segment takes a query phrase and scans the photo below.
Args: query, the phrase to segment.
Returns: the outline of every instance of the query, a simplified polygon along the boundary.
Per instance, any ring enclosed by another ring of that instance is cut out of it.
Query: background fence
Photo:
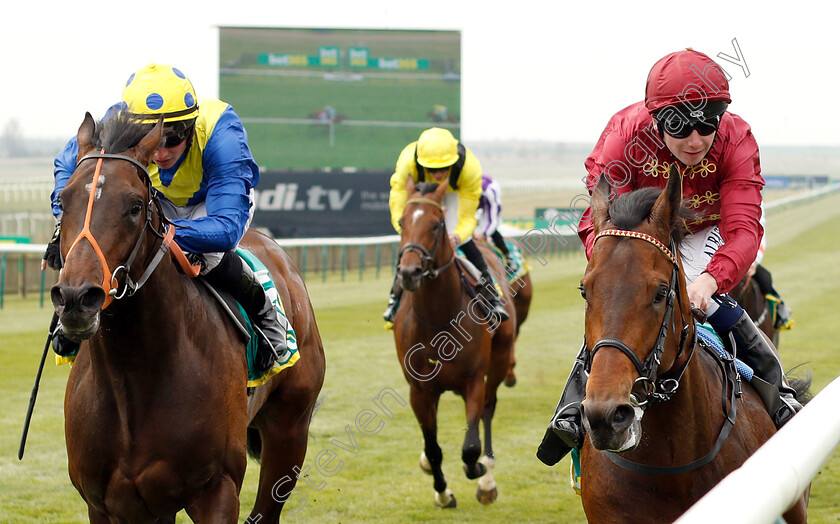
[[[340,238],[277,239],[278,244],[285,249],[307,279],[318,278],[325,282],[329,274],[337,274],[342,282],[353,277],[361,281],[365,278],[390,279],[398,252],[399,235],[374,237]],[[4,294],[15,294],[40,293],[42,302],[45,290],[57,281],[57,273],[51,270],[40,272],[40,260],[47,245],[42,244],[14,243],[0,239],[0,308]],[[554,231],[540,235],[546,243],[538,248],[531,246],[525,256],[530,256],[538,251],[540,255],[551,257],[568,255],[582,248],[574,229],[570,227],[559,233]],[[826,194],[840,189],[840,183],[836,183],[821,188],[777,199],[767,203],[766,208],[768,213],[791,206],[807,203]],[[508,224],[502,231],[505,236],[514,238],[529,234],[526,230],[515,228]],[[49,222],[52,231],[52,219],[50,215]]]

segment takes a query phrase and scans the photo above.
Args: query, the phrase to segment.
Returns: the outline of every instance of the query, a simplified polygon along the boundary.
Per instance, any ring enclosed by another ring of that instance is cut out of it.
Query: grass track
[[[330,439],[347,440],[345,429],[362,409],[377,409],[371,400],[384,388],[392,388],[407,402],[408,388],[399,369],[391,334],[382,330],[379,314],[385,305],[387,280],[341,283],[313,278],[309,286],[326,346],[328,365],[321,409],[313,421],[307,463],[311,467],[317,453],[328,448],[336,452],[335,468],[342,460],[342,469],[329,478],[310,468],[309,485],[299,482],[307,498],[293,497],[286,508],[299,510],[283,520],[302,522],[496,522],[580,522],[584,520],[578,497],[568,488],[568,458],[552,469],[540,464],[533,455],[580,342],[584,312],[576,287],[585,265],[581,255],[550,259],[546,267],[534,269],[535,301],[517,347],[519,384],[513,389],[502,388],[494,426],[499,500],[486,508],[474,501],[475,483],[464,478],[459,460],[464,430],[464,402],[449,393],[442,398],[439,413],[440,440],[447,479],[459,502],[457,510],[443,512],[434,508],[431,478],[421,474],[416,462],[423,442],[410,407],[387,402],[393,413],[376,436],[356,435],[359,451],[355,455],[336,447]],[[63,435],[63,391],[69,369],[47,363],[24,461],[16,459],[21,426],[51,311],[38,308],[35,298],[23,302],[10,296],[0,314],[0,360],[0,387],[4,401],[0,406],[0,523],[86,522],[86,512],[67,475]],[[764,263],[773,271],[775,284],[795,310],[796,328],[782,334],[781,352],[786,368],[802,363],[813,374],[815,392],[840,374],[839,329],[834,308],[840,288],[840,269],[834,224],[840,219],[840,195],[836,194],[806,205],[777,212],[769,216],[769,249]],[[840,453],[836,450],[813,483],[809,516],[814,524],[840,521]],[[243,520],[255,497],[258,470],[251,461],[242,494]],[[178,522],[190,522],[183,514]]]

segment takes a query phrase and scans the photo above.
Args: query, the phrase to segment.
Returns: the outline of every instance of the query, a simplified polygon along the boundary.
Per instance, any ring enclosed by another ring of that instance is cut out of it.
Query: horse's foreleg
[[[486,472],[479,478],[476,499],[483,504],[489,504],[495,501],[498,495],[496,482],[492,473],[495,463],[492,441],[492,420],[494,416],[497,400],[497,389],[509,370],[508,363],[513,357],[513,339],[498,333],[492,350],[490,367],[488,371],[482,417],[484,429],[484,453],[479,462],[485,466]]]
[[[239,485],[228,475],[223,475],[215,486],[209,489],[185,508],[188,515],[194,522],[209,523],[229,523],[238,521],[239,515],[239,500],[238,495],[241,484],[241,478]]]
[[[456,508],[456,500],[454,495],[447,485],[442,469],[442,451],[437,441],[437,423],[436,418],[439,395],[426,394],[413,386],[410,391],[410,401],[414,412],[422,431],[424,440],[424,449],[420,457],[420,466],[423,471],[433,476],[433,482],[435,493],[435,505],[444,508]]]
[[[110,524],[111,520],[107,515],[99,511],[89,504],[88,509],[89,520],[91,524]]]
[[[287,409],[283,410],[272,406],[270,416],[266,416],[260,425],[259,432],[261,441],[260,476],[257,496],[251,515],[252,521],[264,524],[277,523],[284,508],[292,515],[304,508],[309,498],[307,491],[314,492],[323,489],[323,481],[308,479],[304,463],[308,441],[308,430],[311,413],[300,414]],[[304,482],[303,487],[296,488],[299,476]]]
[[[483,375],[474,379],[472,383],[468,385],[465,395],[465,401],[467,424],[467,429],[462,449],[462,459],[464,463],[464,468],[467,478],[472,479],[480,478],[486,471],[486,467],[478,461],[481,454],[481,442],[479,436],[479,421],[483,412],[485,398],[485,383]]]

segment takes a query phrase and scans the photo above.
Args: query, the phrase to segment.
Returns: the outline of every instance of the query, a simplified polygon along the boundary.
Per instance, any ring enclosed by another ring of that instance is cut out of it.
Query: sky
[[[0,19],[0,50],[2,54],[0,131],[15,120],[25,138],[62,138],[74,135],[88,110],[98,119],[119,96],[128,74],[153,61],[175,65],[190,77],[200,98],[218,96],[218,26],[460,30],[462,34],[462,141],[534,141],[595,143],[611,114],[643,98],[649,67],[665,54],[689,47],[714,57],[730,76],[731,109],[751,125],[760,146],[840,146],[838,97],[840,41],[830,2],[799,1],[794,3],[717,1],[693,2],[581,2],[521,0],[517,2],[469,2],[453,0],[426,0],[414,3],[377,0],[317,0],[305,2],[242,0],[235,2],[204,1],[76,2],[22,2]],[[723,53],[746,67],[719,57]]]

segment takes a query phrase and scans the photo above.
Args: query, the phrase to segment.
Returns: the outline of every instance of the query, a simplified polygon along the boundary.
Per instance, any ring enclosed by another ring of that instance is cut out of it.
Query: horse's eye
[[[403,228],[403,221],[401,217],[398,221],[398,226],[399,224],[400,228]]]
[[[582,284],[578,288],[583,299],[586,299],[586,291]]]
[[[654,299],[654,303],[659,303],[663,301],[668,295],[669,289],[665,284],[661,284],[658,289]]]
[[[437,232],[440,229],[441,225],[439,222],[433,225],[432,230],[433,232]]]
[[[131,216],[136,216],[140,214],[143,208],[142,203],[136,202],[131,206],[130,211]]]

